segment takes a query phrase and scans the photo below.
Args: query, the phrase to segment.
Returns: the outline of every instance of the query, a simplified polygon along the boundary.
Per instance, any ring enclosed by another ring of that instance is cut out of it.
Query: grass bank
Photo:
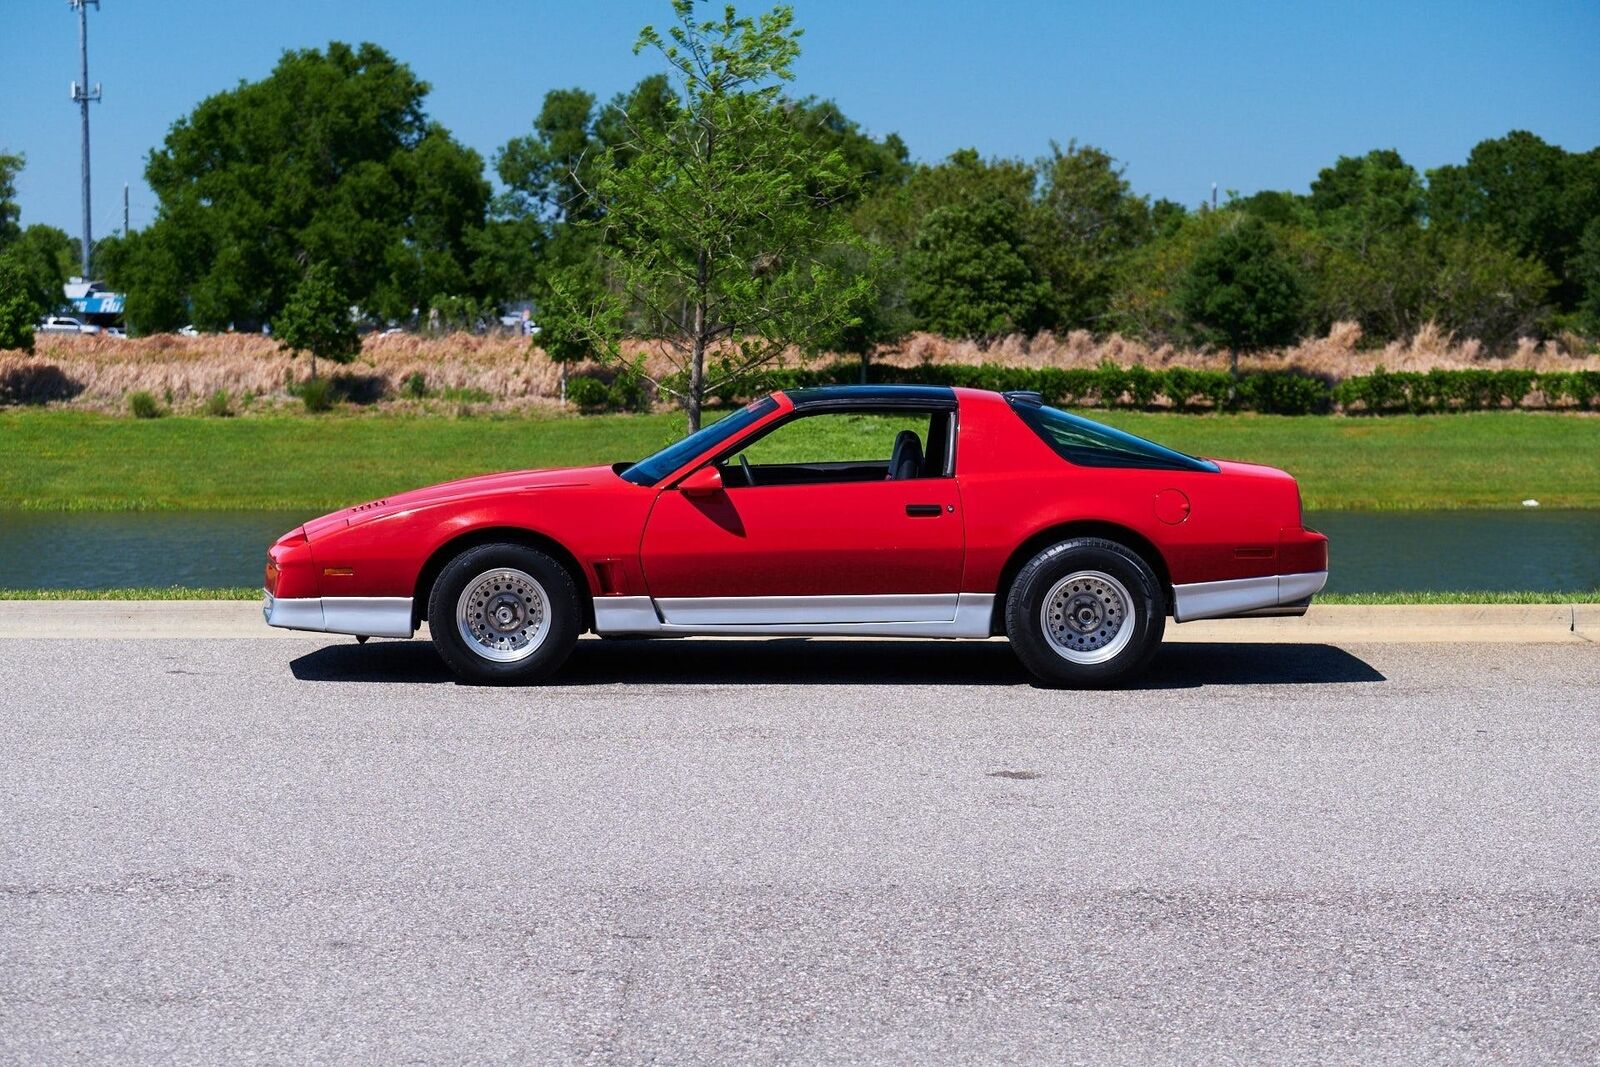
[[[1313,603],[1332,605],[1456,605],[1583,604],[1600,603],[1600,589],[1584,591],[1556,592],[1524,591],[1447,591],[1356,593],[1331,593],[1317,594]]]
[[[261,588],[238,587],[214,588],[147,587],[112,589],[0,589],[0,601],[223,601],[260,600],[262,596]]]
[[[0,508],[47,510],[330,509],[451,478],[500,470],[610,462],[641,457],[682,435],[681,415],[449,417],[381,414],[268,415],[229,419],[188,416],[139,421],[78,411],[24,409],[0,412]],[[1309,509],[1515,508],[1528,497],[1547,507],[1600,508],[1600,417],[1507,411],[1433,416],[1358,417],[1091,413],[1104,421],[1191,453],[1256,461],[1285,468],[1298,477]]]

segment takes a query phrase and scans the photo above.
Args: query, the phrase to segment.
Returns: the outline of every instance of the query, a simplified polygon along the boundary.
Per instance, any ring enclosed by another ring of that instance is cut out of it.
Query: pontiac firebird
[[[1150,661],[1168,621],[1302,614],[1327,578],[1327,539],[1304,527],[1297,483],[1277,468],[1187,455],[1044,404],[1039,394],[915,386],[798,388],[759,399],[644,460],[595,467],[493,474],[407,492],[317,518],[283,536],[269,549],[263,613],[271,626],[370,637],[411,637],[425,620],[439,655],[461,679],[476,683],[527,683],[558,671],[585,630],[604,636],[761,635],[1008,639],[1023,665],[1043,685],[1104,686],[1130,680]]]

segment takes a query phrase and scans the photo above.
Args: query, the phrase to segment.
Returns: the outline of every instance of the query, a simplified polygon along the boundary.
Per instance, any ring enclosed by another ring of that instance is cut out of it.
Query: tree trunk
[[[691,361],[685,406],[688,432],[692,434],[700,429],[703,400],[705,348],[703,338],[697,326],[696,335],[693,342]],[[696,305],[696,319],[697,323],[703,319],[703,305]]]
[[[310,377],[313,382],[316,378],[316,357],[313,349],[310,353]]]
[[[692,434],[700,429],[704,394],[707,314],[708,256],[702,249],[697,258],[697,283],[693,313],[693,332],[686,405],[688,432]]]

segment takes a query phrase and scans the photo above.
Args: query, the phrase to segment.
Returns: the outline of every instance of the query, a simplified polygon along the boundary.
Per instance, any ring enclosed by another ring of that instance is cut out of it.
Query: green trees
[[[624,331],[650,338],[678,374],[656,384],[684,407],[691,432],[698,428],[705,398],[752,375],[792,347],[807,351],[840,328],[860,281],[850,281],[828,258],[853,239],[841,213],[827,210],[826,195],[849,184],[839,153],[805,138],[781,105],[779,93],[800,47],[791,9],[779,7],[756,19],[738,17],[730,7],[721,18],[697,22],[691,0],[674,0],[677,21],[664,37],[650,26],[642,31],[635,50],[655,49],[667,60],[677,97],[657,125],[623,118],[624,137],[607,150],[594,175],[591,232],[595,233],[607,289],[585,316],[558,315],[564,336],[552,336],[553,343],[570,344],[574,329],[612,360],[618,360]],[[570,306],[583,296],[564,290],[556,296]]]
[[[1179,292],[1180,307],[1193,322],[1236,353],[1291,343],[1298,337],[1304,306],[1304,289],[1300,276],[1287,260],[1264,222],[1247,218],[1216,236],[1201,248],[1185,276]]]
[[[0,152],[0,250],[4,248],[20,234],[20,206],[16,200],[15,178],[23,168],[25,160],[21,154]]]
[[[924,217],[906,261],[910,302],[925,328],[951,336],[975,338],[985,342],[997,336],[1033,328],[1039,310],[1048,292],[1036,277],[1023,252],[1021,224],[1016,207],[1004,200],[973,199],[934,209]]]
[[[1059,328],[1101,328],[1110,303],[1112,279],[1120,262],[1152,234],[1151,211],[1145,199],[1134,195],[1113,158],[1100,149],[1071,142],[1064,151],[1053,144],[1051,155],[1038,163],[1041,188],[1028,231],[1038,269],[1047,290],[1043,299],[1053,324]]]
[[[910,169],[901,183],[881,185],[852,215],[861,234],[885,248],[896,266],[889,282],[906,288],[918,327],[982,340],[1011,330],[1105,328],[1118,266],[1155,231],[1149,201],[1132,193],[1114,159],[1102,150],[1073,142],[1030,165],[1018,160],[985,160],[973,149],[960,150],[938,165]],[[1183,213],[1170,203],[1163,208],[1164,221]]]
[[[62,283],[69,277],[77,258],[77,246],[61,229],[36,223],[24,229],[20,224],[20,207],[16,200],[15,179],[25,163],[23,155],[0,153],[0,349],[33,350],[34,323],[63,302]]]
[[[470,238],[481,225],[489,192],[480,158],[427,118],[422,106],[429,87],[377,46],[332,43],[326,49],[286,52],[268,77],[210,97],[176,123],[149,161],[146,176],[159,201],[156,221],[131,241],[116,281],[129,295],[128,317],[142,330],[171,328],[186,322],[185,301],[196,324],[213,328],[269,322],[282,309],[306,262],[333,264],[348,284],[351,300],[373,315],[401,318],[437,296],[472,293]]]
[[[0,255],[0,351],[11,349],[32,352],[34,344],[34,325],[42,311],[27,291],[27,281],[20,267],[8,256]]]
[[[1575,277],[1583,294],[1579,304],[1580,324],[1593,336],[1600,336],[1600,215],[1588,223],[1581,238],[1578,253],[1573,262]]]
[[[602,105],[593,94],[578,88],[551,90],[545,97],[530,133],[509,140],[493,162],[506,191],[497,197],[480,248],[479,277],[501,297],[531,297],[540,305],[547,304],[559,278],[565,288],[580,284],[590,297],[595,296],[593,263],[599,232],[582,224],[594,221],[601,207],[593,194],[600,170],[608,161],[625,166],[629,153],[630,129],[661,129],[677,100],[666,74],[654,74]]]
[[[1579,330],[1600,336],[1600,148],[1573,152],[1521,130],[1480,142],[1465,161],[1421,174],[1392,148],[1337,158],[1302,192],[1268,189],[1195,210],[1138,195],[1108,151],[1070,141],[1038,159],[987,158],[971,147],[934,163],[914,163],[902,139],[865,130],[830,100],[784,96],[801,35],[787,7],[753,20],[732,13],[698,22],[689,3],[677,0],[672,30],[641,34],[639,48],[660,49],[666,68],[607,100],[577,86],[548,92],[526,132],[510,138],[492,160],[502,191],[491,199],[481,159],[426,116],[427,84],[373,44],[286,52],[268,77],[209,98],[175,124],[147,164],[159,210],[150,228],[96,245],[96,272],[124,293],[135,330],[273,324],[312,263],[329,267],[348,301],[372,318],[475,323],[506,300],[531,300],[552,359],[617,358],[620,335],[651,341],[680,369],[660,384],[691,410],[787,350],[828,347],[869,360],[877,348],[920,328],[985,342],[1010,331],[1118,330],[1158,341],[1256,346],[1354,319],[1371,345],[1410,336],[1428,322],[1501,351],[1523,337]],[[40,312],[60,303],[59,285],[75,267],[71,238],[52,227],[23,226],[14,191],[22,156],[0,153],[0,252]]]
[[[1420,176],[1394,149],[1375,150],[1361,157],[1342,157],[1331,167],[1323,169],[1311,185],[1308,204],[1319,228],[1347,247],[1363,251],[1381,235],[1411,228],[1420,222],[1424,209],[1424,190]]]
[[[360,339],[351,315],[351,302],[332,267],[319,263],[311,266],[293,290],[275,321],[276,335],[283,347],[292,353],[307,352],[310,356],[310,379],[316,381],[316,362],[319,357],[340,364],[349,363],[360,351]]]
[[[1504,239],[1515,253],[1539,260],[1556,282],[1554,294],[1562,310],[1573,310],[1584,298],[1581,246],[1584,230],[1600,212],[1600,148],[1577,154],[1547,143],[1529,131],[1518,131],[1476,144],[1464,165],[1439,167],[1429,173],[1428,212],[1431,224],[1441,228],[1495,234]]]

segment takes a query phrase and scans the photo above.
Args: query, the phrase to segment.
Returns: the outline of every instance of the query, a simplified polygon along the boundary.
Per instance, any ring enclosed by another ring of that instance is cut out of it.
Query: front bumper
[[[1311,598],[1325,586],[1329,572],[1322,571],[1275,575],[1173,586],[1173,619],[1180,623],[1204,619],[1265,615],[1304,615]]]
[[[279,598],[264,589],[263,616],[268,625],[286,629],[380,637],[410,637],[414,632],[412,621],[413,600],[409,597],[337,597]]]

